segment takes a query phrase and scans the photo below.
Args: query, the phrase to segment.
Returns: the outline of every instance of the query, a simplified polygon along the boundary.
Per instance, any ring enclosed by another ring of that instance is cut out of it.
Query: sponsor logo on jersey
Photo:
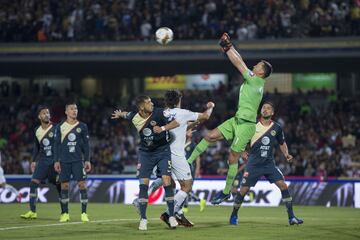
[[[49,146],[50,142],[49,139],[45,138],[44,138],[42,142],[44,146]]]
[[[144,128],[143,131],[143,135],[147,137],[151,135],[152,134],[152,130],[149,128]]]
[[[264,137],[263,137],[261,141],[263,145],[268,145],[270,142],[270,138],[266,136]]]
[[[68,136],[68,140],[71,141],[75,141],[76,139],[76,135],[74,133],[70,133]]]

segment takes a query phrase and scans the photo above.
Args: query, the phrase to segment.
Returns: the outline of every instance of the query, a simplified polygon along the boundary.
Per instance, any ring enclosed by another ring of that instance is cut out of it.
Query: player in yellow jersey
[[[257,112],[259,106],[262,100],[265,80],[272,72],[272,65],[266,61],[262,60],[254,66],[252,70],[249,70],[237,50],[234,48],[232,43],[228,34],[224,33],[220,39],[219,44],[231,62],[241,73],[244,79],[244,83],[240,86],[239,96],[238,109],[234,117],[229,119],[208,133],[195,148],[188,160],[190,164],[202,153],[205,151],[210,144],[220,140],[225,139],[230,142],[232,141],[228,162],[229,164],[229,168],[226,180],[226,185],[223,191],[217,194],[212,201],[213,204],[219,204],[230,197],[230,190],[233,182],[238,170],[238,161],[247,144],[255,133]]]

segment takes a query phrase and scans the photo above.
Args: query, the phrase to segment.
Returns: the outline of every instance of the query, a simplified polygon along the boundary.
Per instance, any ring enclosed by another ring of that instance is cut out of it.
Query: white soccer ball
[[[170,28],[166,27],[162,27],[158,29],[155,34],[156,38],[156,41],[162,45],[165,45],[169,43],[173,40],[173,32]]]

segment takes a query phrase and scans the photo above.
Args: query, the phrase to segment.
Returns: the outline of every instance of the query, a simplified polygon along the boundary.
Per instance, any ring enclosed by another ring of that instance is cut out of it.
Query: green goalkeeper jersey
[[[257,76],[251,71],[247,70],[243,75],[245,82],[241,85],[240,89],[238,107],[235,117],[239,119],[242,119],[256,123],[257,111],[262,99],[265,81],[264,79]]]

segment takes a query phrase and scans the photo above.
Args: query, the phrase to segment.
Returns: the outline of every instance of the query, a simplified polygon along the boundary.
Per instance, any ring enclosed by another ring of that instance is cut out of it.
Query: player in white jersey
[[[190,167],[186,159],[185,152],[186,134],[189,122],[201,122],[209,119],[215,105],[211,101],[207,105],[207,110],[202,113],[193,112],[185,109],[180,109],[182,94],[177,90],[170,90],[165,93],[165,103],[167,108],[164,112],[171,120],[175,120],[180,126],[169,131],[172,138],[172,142],[170,146],[171,151],[172,173],[173,178],[179,182],[181,189],[176,194],[174,198],[175,202],[175,216],[179,224],[189,227],[193,227],[193,224],[185,218],[184,214],[181,212],[182,206],[192,188],[193,181]],[[168,213],[165,212],[161,215],[161,219],[168,224]],[[163,130],[158,126],[154,128],[154,132],[160,133]]]
[[[4,175],[4,171],[1,165],[2,162],[1,153],[0,151],[0,189],[5,189],[12,192],[13,193],[17,196],[17,201],[19,201],[20,203],[22,195],[12,186],[6,183],[6,180]]]

